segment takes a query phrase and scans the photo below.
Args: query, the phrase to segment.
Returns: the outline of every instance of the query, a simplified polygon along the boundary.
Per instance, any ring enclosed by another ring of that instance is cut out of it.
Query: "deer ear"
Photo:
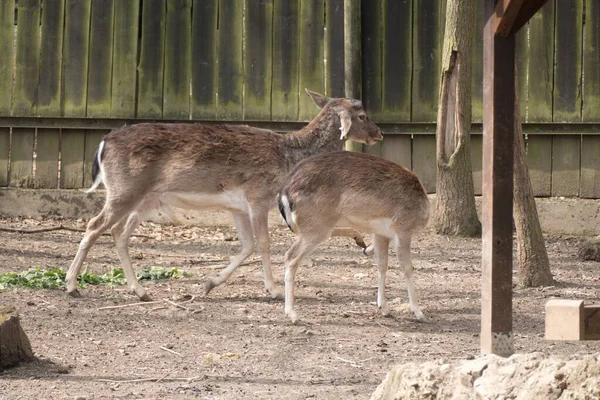
[[[349,111],[345,110],[339,113],[341,126],[340,128],[341,132],[341,135],[340,140],[343,140],[347,135],[351,127],[352,123],[351,115]]]
[[[325,105],[329,102],[330,98],[321,94],[309,90],[305,88],[305,90],[307,93],[318,107],[321,108],[325,107]]]

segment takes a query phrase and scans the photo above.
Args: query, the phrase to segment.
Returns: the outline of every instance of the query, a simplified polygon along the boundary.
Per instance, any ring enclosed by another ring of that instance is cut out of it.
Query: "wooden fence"
[[[283,131],[293,129],[316,114],[317,110],[303,91],[305,87],[334,96],[343,95],[344,69],[343,0],[1,0],[0,9],[0,186],[47,188],[79,188],[89,186],[91,160],[97,144],[106,132],[123,124],[149,120],[242,121]],[[550,0],[517,37],[521,104],[527,136],[528,160],[537,196],[577,196],[600,199],[600,0]],[[414,168],[430,192],[435,190],[435,127],[446,0],[362,0],[362,97],[369,112],[387,134],[384,143],[365,150]],[[482,93],[482,0],[478,0],[475,33],[473,84],[473,161],[476,192],[480,194]]]

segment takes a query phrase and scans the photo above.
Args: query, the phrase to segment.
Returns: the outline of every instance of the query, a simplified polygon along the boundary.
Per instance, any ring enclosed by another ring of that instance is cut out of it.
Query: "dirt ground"
[[[480,239],[451,239],[426,232],[415,238],[413,249],[417,290],[430,323],[418,323],[408,311],[405,281],[393,257],[386,290],[393,309],[391,318],[376,314],[376,267],[348,239],[338,238],[326,241],[312,257],[313,267],[300,267],[297,279],[297,309],[302,323],[293,326],[284,316],[282,301],[272,300],[264,293],[259,258],[255,254],[227,282],[204,297],[205,280],[219,271],[240,248],[233,227],[212,228],[174,227],[145,223],[137,232],[153,238],[132,238],[131,253],[136,268],[155,266],[176,267],[192,273],[193,277],[145,284],[154,300],[168,299],[182,308],[166,302],[107,309],[98,308],[138,302],[123,285],[115,288],[86,286],[81,299],[68,298],[63,290],[12,289],[0,292],[0,305],[15,305],[20,314],[38,360],[0,374],[0,399],[184,399],[367,399],[393,365],[409,361],[470,359],[479,355],[480,271]],[[596,262],[581,263],[575,258],[581,238],[549,236],[546,243],[557,284],[552,287],[522,290],[515,288],[514,311],[515,350],[520,353],[537,351],[552,355],[600,352],[600,342],[553,342],[543,340],[545,302],[554,297],[596,301],[600,293],[600,265]],[[68,268],[82,233],[61,230],[34,234],[0,232],[0,272],[25,270],[35,266]],[[101,273],[119,264],[110,237],[103,235],[88,256],[89,271]],[[282,258],[294,237],[284,228],[271,230],[275,281],[283,283]],[[46,221],[0,219],[0,227],[29,229],[61,225],[84,228],[84,221]]]

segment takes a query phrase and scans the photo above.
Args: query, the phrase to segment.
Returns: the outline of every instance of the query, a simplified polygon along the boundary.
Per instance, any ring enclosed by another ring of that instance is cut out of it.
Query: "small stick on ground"
[[[186,311],[190,311],[188,310],[190,309],[182,305],[176,303],[167,299],[164,299],[164,301],[178,308],[182,309]]]
[[[191,378],[174,377],[165,379],[164,375],[163,377],[153,378],[144,378],[128,380],[116,380],[100,378],[94,379],[95,381],[100,382],[115,383],[119,384],[124,383],[137,383],[142,382],[177,381],[181,381],[192,382],[196,380],[201,379],[201,376],[189,377]]]
[[[162,301],[150,301],[148,302],[139,302],[121,305],[109,306],[101,307],[96,310],[99,310],[116,309],[139,305],[148,305],[160,303],[164,302]]]
[[[75,228],[62,225],[58,225],[58,226],[30,229],[8,228],[4,227],[0,227],[0,231],[16,233],[29,234],[48,232],[62,230],[85,233],[86,231],[83,229]],[[146,238],[151,239],[155,238],[152,236],[141,234],[132,234],[131,236]],[[110,236],[110,233],[103,233],[102,235]]]
[[[181,357],[183,357],[183,355],[177,352],[162,346],[159,346],[159,348],[168,352],[170,352],[177,355]]]

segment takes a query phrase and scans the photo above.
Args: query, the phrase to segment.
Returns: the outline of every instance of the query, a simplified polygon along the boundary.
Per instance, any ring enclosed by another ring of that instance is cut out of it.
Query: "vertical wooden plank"
[[[383,20],[383,68],[382,97],[383,103],[382,112],[379,121],[410,122],[411,114],[411,88],[410,84],[412,75],[412,0],[383,0],[382,10]]]
[[[521,123],[527,122],[528,82],[527,76],[529,67],[529,26],[527,24],[519,30],[515,36],[515,50],[516,68],[518,84],[518,95]]]
[[[226,119],[231,120],[242,119],[243,115],[243,80],[242,37],[243,3],[232,0],[219,0],[218,61],[218,82],[217,89],[218,93],[217,106],[217,114],[219,119]]]
[[[344,0],[326,0],[326,10],[325,14],[326,18],[325,24],[326,28],[325,37],[326,79],[325,86],[325,95],[332,97],[345,97],[344,44]]]
[[[59,116],[61,108],[61,94],[60,87],[62,64],[63,40],[64,14],[64,0],[44,0],[41,25],[40,76],[38,87],[38,107],[37,114],[40,116]]]
[[[579,196],[579,188],[581,160],[581,135],[553,135],[552,162],[552,196],[574,197]]]
[[[10,115],[12,100],[13,72],[14,26],[14,0],[4,0],[0,2],[0,54],[3,54],[0,58],[0,115]]]
[[[520,91],[520,99],[526,99],[527,109],[524,122],[552,122],[552,108],[554,84],[553,78],[554,72],[554,1],[548,1],[532,18],[528,24],[527,31],[529,39],[527,50],[527,71],[520,71],[519,82],[521,89],[526,85],[527,95]]]
[[[600,122],[600,1],[586,1],[585,6],[585,14],[583,58],[583,66],[585,79],[583,81],[583,104],[582,121],[587,122]]]
[[[272,47],[272,36],[273,0],[245,0],[244,37],[244,97],[243,118],[254,120],[269,120],[271,116]]]
[[[8,177],[9,167],[9,160],[10,138],[10,128],[4,128],[0,127],[0,187],[4,187],[8,185],[9,181],[9,175]]]
[[[60,188],[67,189],[77,189],[83,187],[84,165],[85,135],[86,131],[82,129],[63,129],[61,135],[61,161],[60,184]]]
[[[301,2],[300,11],[300,25],[299,44],[300,60],[299,83],[300,89],[299,116],[299,120],[306,121],[310,120],[315,117],[318,111],[314,103],[304,92],[305,87],[315,92],[323,93],[325,89],[324,82],[324,54],[323,50],[324,46],[323,40],[324,24],[324,0],[305,0]]]
[[[382,17],[381,6],[381,0],[362,0],[361,10],[362,54],[362,62],[363,102],[371,118],[375,121],[380,121],[382,112],[382,48],[382,25],[380,22]]]
[[[191,0],[167,0],[167,17],[165,51],[163,111],[163,118],[188,119],[190,110],[191,45]]]
[[[410,134],[395,134],[391,135],[387,135],[382,145],[381,153],[381,157],[385,159],[410,169],[412,169],[412,140]]]
[[[99,144],[102,140],[105,135],[111,131],[109,130],[87,130],[85,133],[84,156],[83,173],[83,187],[86,188],[92,186],[92,167],[94,159],[94,156]]]
[[[141,40],[140,57],[138,72],[138,92],[137,117],[142,118],[159,118],[162,116],[163,96],[164,55],[166,16],[166,0],[144,0],[142,12]],[[203,63],[203,59],[198,59],[197,64]]]
[[[476,135],[471,135],[470,142],[471,146],[470,150],[474,189],[474,194],[477,196],[482,195],[482,166],[483,136],[478,134]]]
[[[111,113],[111,82],[113,66],[113,41],[113,37],[114,5],[114,0],[92,0],[91,7],[89,62],[88,87],[87,100],[87,117],[109,117]],[[117,42],[126,38],[117,37]]]
[[[88,58],[89,54],[89,33],[91,6],[90,0],[66,0],[65,30],[64,37],[63,62],[63,71],[62,76],[66,78],[62,80],[63,86],[63,115],[69,117],[82,117],[86,115],[87,91]]]
[[[33,116],[37,114],[37,86],[39,74],[40,40],[40,11],[41,7],[40,0],[20,0],[18,4],[17,38],[16,51],[16,66],[13,108],[13,114],[17,116]]]
[[[12,128],[11,149],[10,174],[9,183],[11,187],[28,188],[32,186],[33,178],[33,158],[35,135],[35,128]]]
[[[135,101],[137,70],[137,61],[139,26],[139,0],[134,0],[120,1],[115,2],[113,66],[111,109],[111,117],[135,117]],[[189,111],[189,93],[190,37],[190,23],[191,8],[187,8],[185,28],[187,33],[187,40],[182,38],[184,51],[181,55],[183,62],[187,62],[187,81],[186,90],[188,103],[186,107]]]
[[[534,196],[539,197],[548,197],[551,195],[552,179],[552,136],[548,135],[528,135],[526,146],[527,147],[526,158],[533,190]]]
[[[600,199],[600,136],[593,135],[582,135],[581,158],[581,180],[580,197],[587,198]]]
[[[44,129],[40,128],[37,130],[36,151],[36,171],[33,183],[34,188],[56,189],[58,186],[58,168],[60,141],[60,129]]]
[[[436,189],[437,170],[436,163],[436,140],[435,135],[423,134],[416,134],[413,136],[412,147],[412,169],[421,181],[427,193],[434,193]]]
[[[483,9],[484,1],[475,1],[475,23],[473,35],[472,62],[472,121],[477,123],[482,122],[483,118],[483,32],[484,18]]]
[[[554,99],[553,122],[579,122],[581,117],[582,47],[583,0],[561,0],[556,2],[556,42],[554,85]]]
[[[437,117],[437,107],[440,79],[440,67],[442,47],[440,36],[443,32],[443,16],[446,10],[442,8],[442,2],[438,0],[423,0],[414,2],[414,19],[415,25],[413,29],[413,62],[412,111],[412,122],[435,122]]]
[[[363,145],[363,152],[378,157],[382,157],[383,147],[383,142],[380,141],[372,145],[367,146]]]
[[[216,96],[215,85],[217,60],[216,58],[217,36],[217,16],[218,4],[217,0],[194,0],[193,6],[192,27],[192,100],[191,110],[193,119],[216,119]]]
[[[274,0],[273,29],[273,53],[272,120],[297,120],[299,107],[299,95],[305,96],[304,92],[299,90],[299,40],[298,42],[300,0]]]

